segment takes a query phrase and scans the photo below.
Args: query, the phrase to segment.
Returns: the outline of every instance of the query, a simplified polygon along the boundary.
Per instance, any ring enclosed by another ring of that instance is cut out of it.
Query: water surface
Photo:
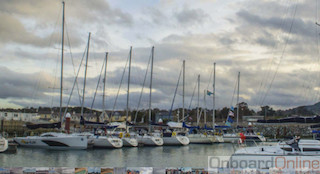
[[[4,153],[0,154],[0,166],[3,167],[67,167],[125,167],[207,167],[208,156],[229,156],[233,154],[234,150],[238,148],[237,145],[233,145],[228,143],[222,143],[220,144],[204,145],[192,144],[185,146],[173,146],[151,147],[126,147],[119,149],[99,149],[77,150],[59,151],[55,150],[37,149],[32,148],[18,147],[18,150],[16,154],[10,154]]]

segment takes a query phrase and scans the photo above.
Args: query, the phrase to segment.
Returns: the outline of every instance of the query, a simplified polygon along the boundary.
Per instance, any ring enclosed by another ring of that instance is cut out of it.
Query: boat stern
[[[119,138],[114,138],[116,137],[112,138],[108,138],[108,140],[113,147],[115,148],[119,148],[123,147],[123,141]]]
[[[134,138],[124,137],[126,138],[122,138],[123,144],[123,146],[128,147],[137,147],[138,145],[138,140]]]
[[[185,136],[178,136],[176,137],[177,139],[181,144],[182,145],[188,145],[190,142],[189,138]]]

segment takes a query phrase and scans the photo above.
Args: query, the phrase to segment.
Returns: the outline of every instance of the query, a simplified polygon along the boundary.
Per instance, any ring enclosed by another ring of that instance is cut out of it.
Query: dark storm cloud
[[[1,83],[0,86],[1,90],[0,91],[0,98],[6,99],[9,98],[28,98],[30,99],[37,96],[38,97],[42,97],[44,96],[44,92],[48,90],[49,87],[52,87],[52,83],[50,81],[52,77],[42,73],[27,74],[15,72],[10,70],[6,67],[0,66],[0,73],[1,71],[0,78]],[[38,80],[41,79],[41,82]]]

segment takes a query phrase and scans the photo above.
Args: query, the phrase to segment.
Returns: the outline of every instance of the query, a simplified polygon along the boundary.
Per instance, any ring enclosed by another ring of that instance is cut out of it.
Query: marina
[[[0,37],[0,97],[0,173],[47,174],[152,174],[267,173],[293,172],[300,173],[312,172],[320,173],[320,43],[319,1],[254,1],[250,0],[234,1],[112,1],[108,0],[82,1],[0,1],[0,19],[2,19]]]

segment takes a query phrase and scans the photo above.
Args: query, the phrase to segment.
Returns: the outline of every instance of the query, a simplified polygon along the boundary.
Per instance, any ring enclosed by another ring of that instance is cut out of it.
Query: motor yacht
[[[61,150],[76,149],[87,149],[88,144],[88,140],[86,136],[80,136],[69,134],[60,133],[52,132],[47,132],[49,133],[44,133],[39,136],[16,137],[13,140],[21,146],[42,148],[53,149]]]
[[[277,145],[273,146],[272,145],[266,146],[248,147],[237,150],[234,155],[243,155],[241,154],[250,155],[281,155],[279,156],[288,155],[320,155],[320,141],[318,140],[309,140],[303,139],[296,142],[292,140],[286,142],[280,141]]]
[[[258,168],[273,168],[275,167],[285,169],[292,169],[296,168],[303,167],[309,168],[313,160],[319,163],[320,157],[320,141],[318,140],[296,139],[296,138],[289,141],[283,142],[279,142],[275,145],[251,147],[242,148],[238,150],[230,157],[229,164],[231,168],[245,167],[249,167],[251,166],[242,166],[239,164],[256,164],[250,167]],[[259,166],[255,166],[258,164],[259,162]]]

